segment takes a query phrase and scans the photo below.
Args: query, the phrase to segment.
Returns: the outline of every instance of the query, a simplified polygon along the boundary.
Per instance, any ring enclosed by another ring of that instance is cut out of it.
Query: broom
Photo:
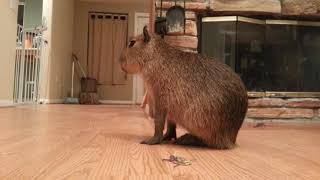
[[[79,104],[79,99],[74,97],[74,80],[75,66],[75,62],[77,62],[78,66],[79,66],[84,77],[86,77],[86,75],[78,60],[79,59],[75,56],[77,55],[72,54],[72,72],[71,89],[71,97],[67,97],[65,100],[65,104]]]

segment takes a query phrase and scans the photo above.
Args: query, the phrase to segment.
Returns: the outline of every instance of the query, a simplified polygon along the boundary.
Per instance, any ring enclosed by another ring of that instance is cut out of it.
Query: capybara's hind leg
[[[164,136],[163,140],[166,141],[171,141],[173,139],[177,140],[175,139],[177,139],[176,132],[176,124],[172,122],[168,121],[167,124],[167,130]]]
[[[178,138],[175,142],[175,144],[187,146],[192,146],[207,147],[207,144],[202,141],[201,139],[195,136],[188,133]]]

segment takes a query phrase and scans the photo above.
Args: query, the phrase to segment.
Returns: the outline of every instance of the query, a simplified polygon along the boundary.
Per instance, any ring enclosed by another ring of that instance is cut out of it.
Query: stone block
[[[187,20],[196,20],[196,16],[197,17],[195,12],[191,11],[186,11],[185,15]]]
[[[275,14],[280,14],[281,12],[281,4],[279,0],[232,0],[234,1],[228,0],[212,0],[210,4],[210,9],[217,12],[225,11],[228,12],[248,12]]]
[[[186,52],[197,54],[198,52],[198,51],[194,49],[184,48],[180,47],[176,47],[180,50]]]
[[[198,11],[202,11],[207,9],[209,7],[209,3],[207,1],[203,0],[197,0],[190,2],[186,2],[185,6],[186,10]],[[164,9],[168,9],[176,4],[175,3],[174,1],[167,1],[162,3],[162,8]],[[184,5],[183,1],[177,1],[177,5],[184,7]],[[156,2],[156,6],[158,10],[161,6],[160,1]]]
[[[184,48],[195,49],[193,50],[197,49],[198,45],[198,38],[193,36],[188,36],[185,35],[181,36],[165,36],[165,38],[164,38],[167,43],[173,46]]]
[[[320,15],[320,1],[318,0],[282,0],[282,14],[287,15]]]
[[[291,108],[293,109],[285,108],[249,108],[247,115],[248,118],[253,118],[262,119],[266,118],[267,119],[286,119],[303,118],[310,119],[314,117],[314,111],[311,109]]]
[[[286,105],[287,107],[296,108],[305,108],[316,109],[320,108],[320,99],[291,99],[290,101],[289,99]]]
[[[249,107],[283,107],[281,106],[285,105],[286,101],[280,98],[259,98],[255,99],[249,99]]]

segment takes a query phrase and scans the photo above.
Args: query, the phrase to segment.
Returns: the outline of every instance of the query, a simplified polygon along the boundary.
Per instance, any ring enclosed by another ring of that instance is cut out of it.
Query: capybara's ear
[[[151,40],[151,39],[150,35],[148,31],[148,27],[146,26],[144,26],[143,31],[144,42],[147,43]]]

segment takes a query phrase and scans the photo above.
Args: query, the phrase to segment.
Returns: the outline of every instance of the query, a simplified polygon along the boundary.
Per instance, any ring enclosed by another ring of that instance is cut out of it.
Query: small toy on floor
[[[182,157],[179,157],[174,155],[170,155],[169,159],[163,159],[163,161],[167,161],[176,165],[173,167],[175,168],[179,166],[188,166],[192,165],[192,160],[188,160]]]

